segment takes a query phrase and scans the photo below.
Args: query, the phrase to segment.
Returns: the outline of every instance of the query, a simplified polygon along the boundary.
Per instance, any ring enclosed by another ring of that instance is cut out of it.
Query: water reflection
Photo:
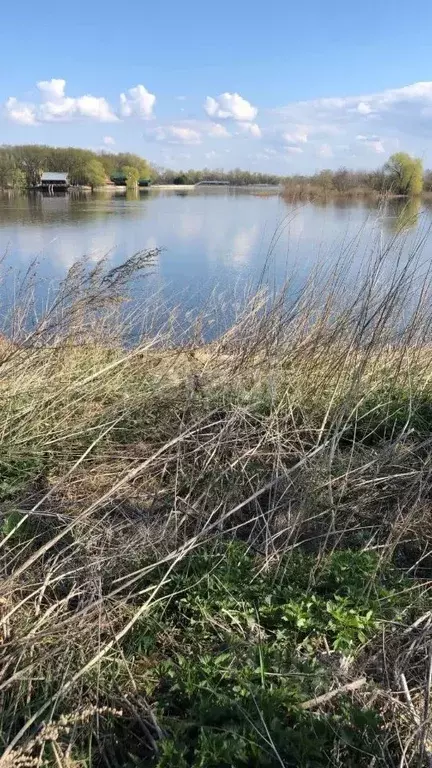
[[[42,275],[50,280],[59,280],[74,261],[85,254],[95,260],[106,254],[114,265],[137,251],[148,248],[163,248],[152,277],[145,283],[148,293],[162,292],[167,306],[181,305],[192,311],[206,302],[216,287],[224,292],[227,304],[234,304],[236,293],[258,284],[267,265],[266,276],[272,289],[281,286],[287,275],[295,272],[299,281],[304,280],[317,261],[331,266],[345,249],[352,248],[352,261],[358,266],[377,238],[393,236],[398,231],[409,231],[409,237],[418,230],[420,202],[391,200],[381,209],[375,200],[338,198],[326,201],[292,203],[275,194],[260,195],[238,190],[113,190],[95,193],[73,193],[65,196],[17,195],[0,195],[0,254],[7,250],[15,269],[25,269],[36,256],[40,257]],[[427,221],[432,221],[432,209],[422,206]]]
[[[393,235],[415,229],[419,223],[419,217],[422,206],[421,198],[417,197],[408,200],[404,199],[393,199],[388,201],[384,209],[384,215],[383,220],[386,231]]]
[[[144,207],[126,206],[124,202],[139,199],[139,197],[130,198],[125,195],[114,195],[110,193],[99,192],[94,194],[84,192],[71,194],[55,195],[44,195],[38,192],[25,195],[16,194],[10,195],[0,192],[0,238],[2,230],[7,223],[28,226],[36,224],[46,225],[79,222],[97,219],[104,219],[113,214],[113,205],[121,206],[123,215],[131,217],[143,215]]]
[[[258,225],[254,223],[251,227],[242,229],[235,235],[231,254],[234,264],[246,264],[251,257],[256,244],[257,239],[259,235]]]

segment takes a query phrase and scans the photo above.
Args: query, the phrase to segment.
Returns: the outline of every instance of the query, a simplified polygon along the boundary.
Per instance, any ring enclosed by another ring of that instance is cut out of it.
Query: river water
[[[366,200],[334,200],[320,204],[287,202],[280,194],[261,191],[202,188],[190,191],[145,190],[133,195],[122,193],[71,194],[53,197],[8,195],[0,196],[0,253],[5,254],[10,269],[8,280],[17,279],[37,257],[39,272],[46,288],[61,279],[76,260],[84,255],[94,261],[105,255],[114,266],[138,251],[160,247],[162,251],[143,290],[145,294],[159,295],[167,309],[180,304],[185,312],[198,310],[215,294],[223,295],[226,308],[242,298],[245,292],[263,284],[276,291],[289,276],[296,275],[296,280],[302,281],[318,260],[329,264],[351,249],[355,262],[362,259],[373,244],[391,237],[401,228],[410,242],[425,234],[432,221],[432,209],[420,202],[407,206],[403,201],[390,201],[383,207]],[[432,252],[432,244],[426,238],[425,253]]]

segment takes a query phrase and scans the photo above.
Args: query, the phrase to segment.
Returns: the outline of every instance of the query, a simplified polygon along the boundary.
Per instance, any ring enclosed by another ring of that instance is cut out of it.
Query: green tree
[[[23,145],[10,148],[11,153],[16,161],[16,165],[25,173],[27,186],[32,187],[39,183],[41,174],[47,167],[49,154],[52,150],[49,147],[41,145]]]
[[[134,166],[126,165],[121,170],[126,178],[126,186],[131,189],[137,188],[138,181],[140,177],[140,173],[138,169]]]
[[[7,186],[17,190],[19,189],[22,190],[26,188],[26,174],[20,169],[15,167],[11,169],[8,175],[8,182]]]
[[[189,180],[187,174],[181,172],[174,176],[172,183],[175,185],[185,185],[189,183]]]
[[[27,181],[25,172],[17,166],[15,159],[10,153],[4,150],[0,150],[0,188],[25,189]]]
[[[106,180],[106,176],[104,168],[100,161],[92,156],[89,160],[78,162],[70,168],[70,179],[72,184],[83,185],[89,186],[92,188],[103,185]]]
[[[0,154],[0,188],[6,189],[10,184],[10,174],[16,167],[14,159],[7,151],[1,149]]]
[[[89,150],[71,147],[52,147],[41,145],[0,146],[0,186],[6,187],[11,185],[7,179],[7,175],[11,169],[17,169],[23,172],[26,178],[26,185],[30,187],[35,186],[39,183],[42,172],[47,171],[68,173],[73,184],[87,184],[93,187],[104,183],[106,178],[119,171],[125,166],[130,166],[138,171],[138,178],[152,178],[156,174],[145,159],[130,153],[96,153]]]
[[[404,152],[399,152],[392,155],[384,166],[384,171],[386,175],[388,189],[396,194],[411,196],[421,195],[423,187],[423,167],[421,159],[415,158]]]
[[[98,186],[102,186],[106,180],[106,176],[104,168],[101,162],[97,158],[93,158],[86,164],[87,180],[87,184],[93,188]]]
[[[117,170],[121,170],[126,166],[130,166],[138,170],[139,178],[150,178],[152,174],[150,166],[145,159],[134,154],[128,153],[120,153],[117,157]]]
[[[156,174],[147,161],[143,158],[131,153],[121,153],[117,154],[104,151],[98,155],[98,158],[104,167],[107,176],[109,177],[116,173],[122,172],[125,166],[129,166],[137,169],[140,178],[152,178]]]
[[[107,177],[111,177],[115,173],[119,171],[117,156],[116,154],[104,151],[99,155],[99,159],[103,166]]]

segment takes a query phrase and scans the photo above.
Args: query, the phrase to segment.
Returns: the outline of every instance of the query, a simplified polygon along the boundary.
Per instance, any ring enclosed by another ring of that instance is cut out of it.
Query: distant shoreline
[[[172,184],[152,184],[147,187],[139,187],[137,191],[150,191],[154,190],[161,191],[187,191],[204,189],[205,191],[212,190],[243,190],[256,190],[262,192],[283,192],[283,186],[279,185],[230,185],[225,185],[209,184],[208,186],[203,184],[184,184],[180,185]],[[127,187],[124,185],[113,186],[108,184],[95,188],[101,190],[127,191]]]
[[[222,185],[184,184],[180,185],[172,184],[153,184],[147,187],[137,187],[136,192],[150,193],[157,191],[187,192],[205,190],[205,192],[214,191],[219,192],[223,190],[250,192],[262,195],[262,196],[279,194],[287,200],[311,202],[317,201],[344,200],[351,201],[365,199],[372,199],[378,201],[401,199],[399,200],[432,200],[432,190],[423,190],[421,194],[414,196],[390,193],[384,193],[373,190],[363,189],[358,189],[343,191],[333,190],[324,190],[314,187],[310,188],[302,187],[294,189],[280,185],[262,185],[258,184],[242,185]],[[64,194],[68,192],[99,192],[126,193],[129,189],[124,185],[116,185],[106,184],[92,188],[84,185],[71,186],[59,194]],[[14,190],[10,188],[0,187],[0,193],[34,193],[42,190],[33,188],[18,190]]]

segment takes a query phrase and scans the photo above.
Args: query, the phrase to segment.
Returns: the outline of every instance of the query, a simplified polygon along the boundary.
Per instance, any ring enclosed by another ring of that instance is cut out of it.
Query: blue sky
[[[191,0],[165,0],[159,4],[133,0],[126,3],[76,0],[72,3],[21,0],[2,9],[2,45],[0,49],[0,143],[44,143],[138,152],[157,164],[176,167],[241,167],[282,173],[309,172],[326,167],[376,167],[398,148],[421,155],[427,165],[432,165],[432,3],[419,0],[414,4],[381,0],[350,3],[333,0],[295,3],[279,0],[218,0],[212,4]]]

